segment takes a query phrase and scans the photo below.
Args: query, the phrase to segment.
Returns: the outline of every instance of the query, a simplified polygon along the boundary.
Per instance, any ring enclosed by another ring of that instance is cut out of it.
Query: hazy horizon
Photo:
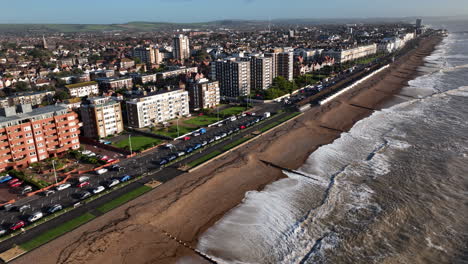
[[[193,23],[223,20],[250,20],[287,19],[359,19],[382,18],[429,17],[468,16],[468,3],[464,0],[448,0],[444,2],[437,0],[416,0],[410,1],[402,0],[386,1],[360,0],[351,1],[345,0],[330,0],[326,2],[320,2],[308,0],[292,0],[285,3],[281,0],[234,0],[220,4],[221,1],[209,0],[136,0],[129,3],[121,0],[107,1],[97,1],[83,0],[71,7],[63,1],[54,0],[42,1],[25,0],[20,2],[9,2],[8,6],[4,6],[0,23],[5,24],[116,24],[136,21],[178,23]]]

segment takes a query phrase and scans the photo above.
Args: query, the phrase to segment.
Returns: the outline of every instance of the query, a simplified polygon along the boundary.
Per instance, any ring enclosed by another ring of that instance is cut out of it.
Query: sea
[[[421,75],[413,80],[401,92],[402,96],[388,107],[355,124],[353,128],[332,143],[321,147],[311,155],[298,171],[310,178],[294,173],[284,172],[288,177],[272,183],[260,191],[247,192],[241,204],[231,210],[201,236],[197,248],[220,263],[440,263],[468,263],[468,22],[453,21],[430,25],[435,28],[446,28],[451,31],[419,70]]]

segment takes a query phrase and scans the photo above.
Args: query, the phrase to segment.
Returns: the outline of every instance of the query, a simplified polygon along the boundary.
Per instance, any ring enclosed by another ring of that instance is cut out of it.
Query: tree
[[[56,92],[54,96],[54,99],[62,101],[68,99],[70,99],[70,95],[65,91],[61,90],[60,90],[56,91]]]
[[[29,84],[25,82],[21,81],[20,81],[15,84],[15,89],[18,91],[22,92],[30,90]]]

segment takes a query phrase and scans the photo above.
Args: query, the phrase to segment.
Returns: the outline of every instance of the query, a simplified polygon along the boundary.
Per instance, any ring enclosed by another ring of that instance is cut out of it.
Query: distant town
[[[355,72],[371,71],[372,65],[389,60],[414,39],[431,31],[418,19],[415,24],[359,24],[299,26],[292,28],[269,26],[262,30],[226,26],[215,29],[203,30],[182,28],[156,32],[109,31],[99,32],[55,33],[34,31],[14,33],[9,32],[1,36],[0,53],[0,183],[8,187],[0,188],[0,204],[4,205],[4,215],[15,212],[11,219],[26,212],[30,215],[29,221],[33,222],[44,216],[24,199],[37,195],[41,197],[64,191],[74,184],[77,189],[45,208],[52,214],[66,207],[76,207],[78,202],[137,177],[145,172],[178,162],[177,167],[182,170],[196,166],[226,150],[254,137],[255,133],[240,133],[251,126],[259,134],[294,116],[303,105],[296,103],[332,87]],[[11,234],[29,225],[19,218],[3,223],[2,234]],[[94,174],[107,174],[105,181],[89,179]],[[229,138],[222,148],[216,149],[215,142]],[[196,151],[211,147],[214,151],[207,155]],[[86,185],[94,188],[81,192]]]

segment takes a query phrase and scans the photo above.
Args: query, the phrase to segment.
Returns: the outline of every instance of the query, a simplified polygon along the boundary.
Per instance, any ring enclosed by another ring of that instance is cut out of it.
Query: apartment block
[[[71,111],[65,105],[56,105],[43,107],[32,109],[30,105],[21,105],[14,107],[0,108],[0,171],[15,168],[24,167],[30,164],[73,149],[79,149],[80,145],[79,138],[80,131],[79,130],[80,125],[77,114]]]
[[[277,59],[276,64],[277,62],[276,68],[277,66],[277,75],[280,76],[284,77],[286,80],[291,81],[293,80],[293,73],[294,69],[293,65],[294,61],[294,53],[292,52],[282,52],[277,55]]]
[[[134,82],[138,84],[145,84],[158,81],[157,80],[157,74],[148,74],[140,75],[140,74],[133,77]]]
[[[29,104],[33,106],[39,105],[45,102],[51,102],[55,93],[55,91],[43,91],[39,92],[31,92],[20,94],[15,95],[8,97],[8,100],[9,106],[13,106],[23,104]]]
[[[273,81],[273,68],[274,66],[272,62],[274,60],[270,57],[252,56],[250,61],[251,65],[251,89],[258,90],[264,90],[270,88]]]
[[[153,46],[148,46],[150,47],[136,47],[133,49],[132,56],[140,59],[143,63],[152,64],[159,64],[163,61],[158,48]]]
[[[98,95],[99,93],[99,88],[98,83],[94,81],[89,81],[91,82],[85,82],[67,85],[65,85],[71,97],[83,97],[93,95]]]
[[[158,73],[157,74],[157,78],[160,79],[164,79],[176,77],[182,74],[187,74],[193,72],[195,73],[198,72],[198,68],[196,67],[180,67],[175,69]]]
[[[109,97],[95,97],[93,98],[89,98],[81,104],[80,110],[83,123],[83,133],[85,137],[94,138],[102,138],[120,133],[124,130],[121,106],[120,102],[114,100]]]
[[[251,86],[250,61],[238,61],[233,59],[226,60],[220,60],[212,62],[211,67],[211,79],[219,81],[220,89],[221,96],[236,97],[243,96],[247,96],[250,94]]]
[[[190,57],[189,38],[186,36],[181,34],[173,38],[173,54],[174,58],[183,62]]]
[[[126,102],[126,108],[129,127],[140,128],[154,125],[181,116],[185,116],[189,115],[189,99],[188,92],[180,89],[174,90],[162,91],[141,97],[132,99]]]
[[[107,91],[111,90],[114,91],[121,89],[125,89],[130,90],[133,86],[133,82],[132,78],[100,78],[95,80],[99,81],[98,82],[101,89]]]
[[[205,78],[199,80],[188,85],[189,101],[189,106],[191,110],[198,110],[202,109],[213,108],[217,106],[220,102],[220,90],[218,81],[210,81]]]

